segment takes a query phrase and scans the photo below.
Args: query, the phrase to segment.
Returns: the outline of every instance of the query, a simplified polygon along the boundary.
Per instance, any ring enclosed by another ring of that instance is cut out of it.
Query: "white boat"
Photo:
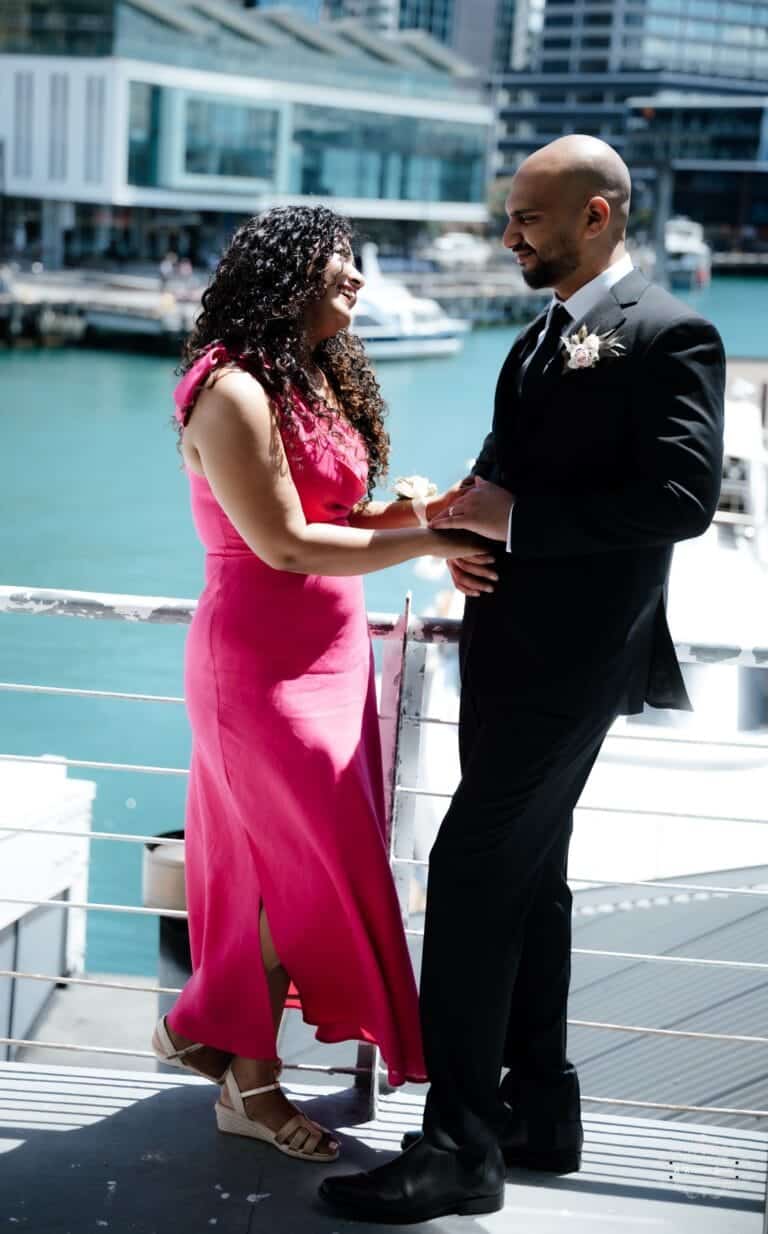
[[[443,270],[480,270],[486,267],[494,252],[494,246],[485,239],[468,232],[448,232],[434,240],[431,245],[422,251],[421,256],[433,261]]]
[[[711,276],[712,250],[705,240],[702,225],[686,217],[671,217],[667,222],[665,228],[665,241],[667,273],[672,286],[687,287],[702,287],[709,284]]]
[[[407,359],[453,355],[461,350],[464,336],[470,328],[469,321],[449,317],[435,300],[414,296],[405,285],[382,274],[379,266],[376,246],[370,243],[363,246],[361,264],[366,283],[358,298],[351,330],[365,342],[367,353],[373,360],[392,359]]]

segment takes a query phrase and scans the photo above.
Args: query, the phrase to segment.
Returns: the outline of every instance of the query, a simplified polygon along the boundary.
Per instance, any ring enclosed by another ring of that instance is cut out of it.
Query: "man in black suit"
[[[460,645],[462,691],[460,725],[462,777],[431,854],[421,984],[422,1020],[430,1085],[422,1134],[403,1156],[367,1174],[325,1180],[320,1194],[347,1216],[397,1223],[456,1213],[489,1213],[503,1206],[504,1165],[564,1172],[579,1169],[582,1140],[578,1078],[566,1055],[566,1008],[570,969],[570,894],[565,876],[572,814],[607,731],[617,715],[657,707],[690,708],[665,617],[665,593],[674,542],[703,534],[716,510],[722,467],[724,353],[716,328],[634,270],[624,245],[630,194],[629,171],[613,149],[592,137],[568,136],[538,151],[521,165],[511,184],[504,244],[516,254],[528,286],[554,288],[553,303],[516,339],[499,376],[493,425],[463,496],[432,526],[468,529],[497,543],[495,570],[453,562],[453,582],[468,595]]]

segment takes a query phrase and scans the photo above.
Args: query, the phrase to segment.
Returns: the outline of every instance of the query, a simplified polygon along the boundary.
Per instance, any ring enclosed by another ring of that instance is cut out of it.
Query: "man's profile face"
[[[515,175],[506,204],[508,222],[503,235],[503,244],[516,255],[524,280],[529,287],[538,289],[558,286],[579,268],[583,255],[583,230],[586,213],[585,202],[576,207],[561,184],[559,193],[555,178],[529,173],[523,168]]]

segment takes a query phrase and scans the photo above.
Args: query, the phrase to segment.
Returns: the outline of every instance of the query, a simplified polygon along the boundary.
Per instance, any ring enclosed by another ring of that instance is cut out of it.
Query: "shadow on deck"
[[[316,1200],[316,1187],[330,1168],[289,1161],[264,1144],[217,1135],[212,1114],[213,1088],[199,1079],[151,1073],[8,1063],[0,1065],[0,1227],[38,1234],[79,1234],[106,1229],[112,1234],[252,1234],[344,1234],[371,1229],[395,1232],[393,1227],[357,1225],[333,1216]],[[490,1217],[441,1219],[423,1227],[433,1234],[485,1231],[491,1234],[548,1234],[652,1230],[664,1234],[706,1229],[709,1234],[761,1234],[768,1137],[752,1131],[596,1115],[586,1118],[585,1164],[581,1174],[560,1179],[521,1172],[509,1173],[505,1211]],[[360,1094],[337,1087],[287,1083],[288,1089],[316,1118],[339,1130],[344,1158],[332,1171],[367,1169],[396,1150],[403,1130],[419,1125],[422,1098],[406,1091],[382,1098],[378,1121],[369,1124]]]

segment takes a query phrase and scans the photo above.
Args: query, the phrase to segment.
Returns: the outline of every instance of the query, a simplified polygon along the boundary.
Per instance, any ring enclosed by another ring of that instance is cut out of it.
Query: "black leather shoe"
[[[465,1154],[438,1149],[421,1138],[410,1150],[392,1161],[370,1172],[327,1178],[320,1186],[319,1193],[322,1199],[342,1215],[352,1219],[392,1224],[414,1224],[449,1215],[482,1215],[502,1210],[504,1201],[504,1170],[501,1154],[492,1149],[481,1163],[467,1161]]]
[[[516,1168],[560,1174],[575,1173],[580,1169],[583,1143],[583,1129],[580,1120],[549,1122],[530,1120],[520,1117],[512,1120],[501,1140],[501,1149],[507,1168]]]
[[[500,1146],[506,1167],[561,1174],[577,1172],[580,1168],[583,1143],[583,1129],[580,1121],[573,1121],[530,1125],[524,1118],[510,1119],[509,1129],[500,1139]],[[403,1136],[401,1147],[405,1150],[416,1144],[422,1135],[422,1131],[409,1131]]]

